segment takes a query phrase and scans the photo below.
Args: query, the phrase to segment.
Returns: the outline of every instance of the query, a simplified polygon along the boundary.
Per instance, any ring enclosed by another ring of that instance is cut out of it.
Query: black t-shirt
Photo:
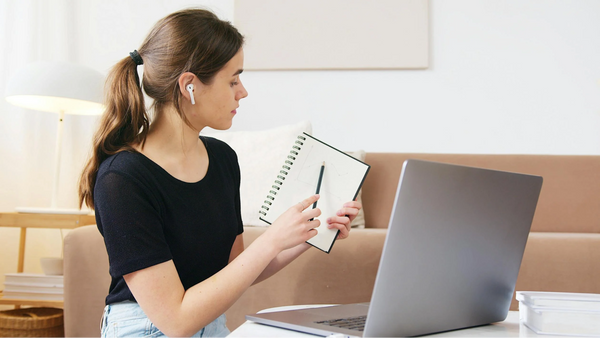
[[[106,305],[128,300],[135,301],[122,276],[172,259],[185,290],[217,273],[228,264],[230,252],[236,236],[243,232],[240,205],[240,172],[236,153],[224,142],[208,137],[201,137],[208,151],[209,165],[205,177],[197,183],[186,183],[175,178],[154,162],[142,154],[135,152],[121,152],[106,159],[100,166],[94,191],[94,201],[97,225],[104,238],[109,258],[110,267],[109,271],[112,278]]]

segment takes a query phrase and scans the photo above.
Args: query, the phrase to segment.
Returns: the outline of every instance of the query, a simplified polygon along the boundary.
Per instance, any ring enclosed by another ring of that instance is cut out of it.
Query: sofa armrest
[[[361,302],[366,302],[370,300],[385,238],[388,229],[353,229],[349,238],[336,242],[330,254],[324,253],[313,247],[275,275],[264,281],[249,288],[243,295],[226,313],[229,330],[233,330],[245,321],[245,315],[253,313],[266,308],[288,305],[311,304],[338,304]],[[246,247],[252,243],[256,238],[268,229],[263,227],[245,227],[244,234],[244,242]]]
[[[64,324],[66,337],[100,337],[100,324],[106,297],[108,293],[110,282],[108,255],[107,255],[103,239],[95,224],[74,229],[68,233],[64,240]]]

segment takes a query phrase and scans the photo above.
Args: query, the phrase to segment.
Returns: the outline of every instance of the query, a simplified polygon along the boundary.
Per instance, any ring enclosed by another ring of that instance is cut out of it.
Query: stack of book
[[[4,299],[46,300],[59,301],[63,301],[63,275],[50,275],[27,273],[6,273],[5,278],[3,296]]]

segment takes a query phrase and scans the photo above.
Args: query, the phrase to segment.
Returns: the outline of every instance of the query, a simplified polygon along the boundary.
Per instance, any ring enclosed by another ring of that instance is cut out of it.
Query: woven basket
[[[0,311],[0,337],[64,337],[63,310],[58,308],[39,307]]]

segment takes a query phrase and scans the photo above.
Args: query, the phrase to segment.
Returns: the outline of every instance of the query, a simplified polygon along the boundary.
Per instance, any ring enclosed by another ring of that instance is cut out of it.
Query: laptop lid
[[[364,331],[352,334],[374,337],[413,336],[476,326],[504,320],[508,313],[524,250],[542,184],[542,177],[419,160],[407,160],[404,164],[394,203],[370,305],[362,308],[367,315]],[[350,334],[346,328],[342,331],[315,322],[339,318],[340,312],[348,312],[343,306],[320,309],[247,316],[249,320],[310,333],[326,335],[335,332]]]

